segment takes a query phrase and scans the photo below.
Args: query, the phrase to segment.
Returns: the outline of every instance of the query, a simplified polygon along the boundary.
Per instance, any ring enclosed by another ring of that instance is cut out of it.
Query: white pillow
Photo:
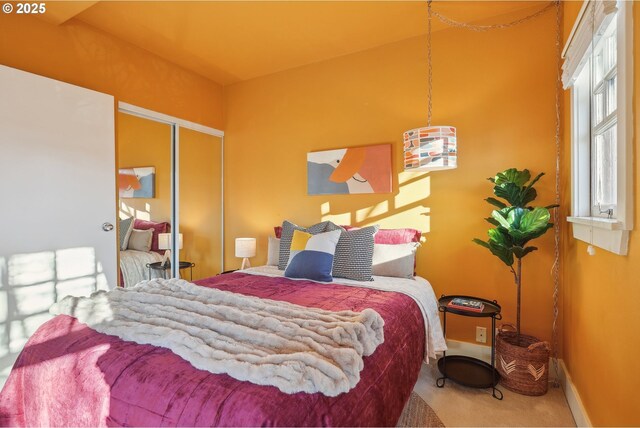
[[[417,248],[420,244],[415,242],[402,244],[374,244],[373,261],[372,265],[373,275],[380,276],[397,277],[413,279],[414,275],[414,271],[415,255]]]
[[[144,230],[132,229],[129,239],[128,244],[128,249],[146,252],[150,251],[153,234],[153,230],[151,229]]]
[[[267,266],[278,266],[279,262],[280,244],[280,239],[269,235],[268,244],[268,255]]]

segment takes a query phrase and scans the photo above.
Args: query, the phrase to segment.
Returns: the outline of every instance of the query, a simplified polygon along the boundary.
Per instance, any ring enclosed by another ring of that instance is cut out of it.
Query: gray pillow
[[[294,230],[298,230],[312,234],[316,234],[328,231],[336,230],[339,227],[328,221],[322,222],[309,227],[310,228],[305,228],[285,220],[282,224],[282,229],[280,241],[280,245],[278,267],[279,270],[285,270],[289,260],[291,243]],[[326,228],[330,226],[330,230]]]
[[[361,281],[372,281],[372,264],[374,248],[374,236],[380,227],[377,224],[359,229],[347,230],[342,229],[341,237],[337,244],[334,259],[332,276]],[[330,227],[339,227],[333,224]]]
[[[129,238],[133,229],[134,217],[131,217],[123,220],[121,219],[119,223],[119,240],[120,250],[124,251],[127,249],[128,245]]]
[[[280,239],[275,237],[269,236],[268,243],[268,255],[267,266],[278,266],[279,262]]]
[[[136,229],[132,229],[131,234],[128,241],[128,249],[146,252],[150,251],[153,234],[153,229],[141,230]]]
[[[375,244],[374,247],[372,267],[373,275],[381,276],[407,278],[412,279],[414,275],[415,252],[420,244],[416,242],[402,244]]]

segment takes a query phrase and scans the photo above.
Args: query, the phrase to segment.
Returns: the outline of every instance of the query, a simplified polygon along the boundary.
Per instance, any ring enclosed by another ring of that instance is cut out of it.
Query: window
[[[633,76],[632,38],[633,34],[632,13],[633,2],[617,1],[585,1],[577,22],[572,31],[564,51],[563,80],[565,88],[571,88],[572,215],[567,220],[572,223],[574,237],[618,254],[626,254],[629,232],[633,226],[632,136],[633,122],[632,112]]]
[[[592,79],[590,94],[592,110],[591,131],[591,189],[591,217],[607,216],[613,218],[617,211],[617,189],[616,185],[617,167],[617,148],[616,144],[617,136],[617,107],[616,84],[617,71],[616,38],[616,13],[612,18],[602,37],[596,45],[593,57],[593,64],[589,60],[583,72],[590,72]]]

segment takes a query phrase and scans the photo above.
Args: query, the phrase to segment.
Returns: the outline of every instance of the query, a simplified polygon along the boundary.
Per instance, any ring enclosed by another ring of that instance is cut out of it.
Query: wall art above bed
[[[155,198],[155,167],[135,167],[133,168],[124,168],[119,170],[118,179],[119,196],[122,198]]]
[[[343,194],[382,193],[391,193],[392,186],[391,144],[368,146],[315,152],[307,153],[308,181],[308,195]]]

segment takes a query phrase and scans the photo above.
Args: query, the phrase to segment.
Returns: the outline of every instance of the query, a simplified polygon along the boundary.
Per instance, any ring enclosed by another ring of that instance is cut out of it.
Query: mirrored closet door
[[[131,286],[143,279],[181,277],[191,281],[219,274],[223,265],[223,189],[222,170],[223,132],[120,102],[118,117],[118,175],[120,228],[120,286]]]
[[[179,216],[180,232],[183,237],[183,247],[181,251],[181,260],[193,263],[193,275],[199,279],[216,275],[223,271],[222,246],[222,137],[207,134],[189,129],[181,129],[179,143]]]

